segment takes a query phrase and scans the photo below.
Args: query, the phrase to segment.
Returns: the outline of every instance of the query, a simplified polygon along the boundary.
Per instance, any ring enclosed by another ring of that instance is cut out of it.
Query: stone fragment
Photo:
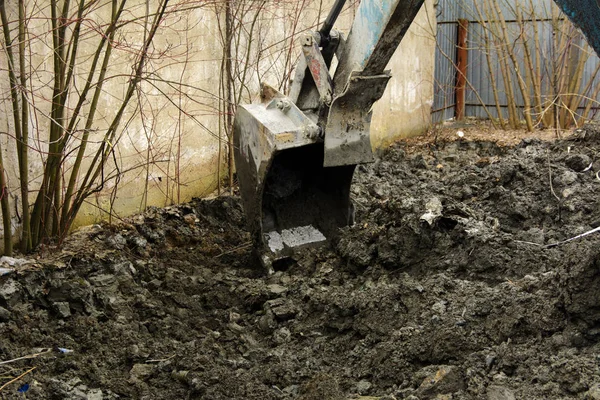
[[[101,389],[91,389],[87,394],[87,400],[102,400],[105,398]]]
[[[585,400],[600,400],[600,383],[594,383],[590,388],[585,394],[584,397]]]
[[[127,262],[123,262],[112,265],[111,268],[112,271],[117,274],[131,275],[135,275],[137,272],[136,268],[133,265],[130,261],[125,261]]]
[[[279,299],[270,300],[265,303],[265,307],[270,310],[273,314],[278,320],[283,321],[288,320],[294,318],[297,313],[297,311],[293,304],[289,302],[282,298],[277,298]]]
[[[0,299],[4,300],[4,301],[8,306],[12,306],[17,302],[19,298],[20,286],[14,279],[7,279],[4,283],[0,283]]]
[[[173,379],[178,381],[182,383],[187,383],[189,374],[189,371],[185,370],[177,371],[179,370],[175,370],[171,372],[171,376]]]
[[[115,283],[116,279],[114,275],[106,274],[98,274],[100,275],[91,276],[88,278],[91,284],[97,287],[104,287],[109,286]]]
[[[563,173],[558,175],[554,178],[554,182],[556,185],[563,186],[567,186],[572,184],[576,182],[578,178],[577,173],[576,173],[572,171],[564,171]]]
[[[17,267],[17,268],[25,266],[29,264],[34,264],[34,261],[26,259],[10,257],[8,256],[4,256],[0,257],[0,264],[4,266],[13,267]]]
[[[87,391],[87,386],[83,385],[81,385],[72,389],[72,390],[69,394],[69,399],[76,400],[87,400],[88,396]]]
[[[420,219],[427,222],[431,226],[442,214],[443,207],[442,203],[440,199],[435,197],[429,200],[425,205],[426,213],[421,215]]]
[[[465,380],[462,372],[457,366],[441,366],[435,373],[428,376],[422,382],[417,391],[419,395],[433,396],[439,394],[447,394],[456,392],[465,388]]]
[[[121,250],[125,248],[127,241],[121,234],[118,233],[114,235],[107,237],[105,241],[108,246],[108,247]]]
[[[423,155],[419,154],[417,154],[411,161],[412,166],[419,169],[428,169],[429,166]]]
[[[6,309],[2,307],[0,307],[0,322],[7,322],[11,317],[11,312]]]
[[[258,321],[258,326],[262,332],[266,334],[270,334],[277,327],[277,323],[275,320],[273,312],[271,310],[267,310],[264,315],[261,316]]]
[[[289,342],[291,338],[291,333],[289,329],[285,327],[279,329],[274,332],[273,337],[274,341],[278,344],[283,344]]]
[[[281,295],[287,292],[288,289],[285,287],[281,285],[277,284],[270,284],[266,286],[268,287],[267,288],[269,292],[269,293],[277,296]]]
[[[191,213],[190,214],[186,214],[183,218],[186,223],[191,226],[194,226],[195,224],[200,222],[200,221],[195,214]]]
[[[492,367],[496,362],[496,356],[494,355],[487,355],[485,359],[485,363],[488,370],[492,368]]]
[[[67,318],[71,316],[71,313],[70,306],[69,302],[57,302],[53,303],[53,308],[54,310],[60,318]]]
[[[144,250],[148,246],[148,242],[145,238],[138,236],[136,236],[130,239],[134,247],[138,250]]]
[[[584,154],[573,154],[568,156],[565,160],[565,164],[575,172],[580,172],[586,169],[591,163],[590,157]]]
[[[150,364],[134,364],[130,371],[130,379],[129,377],[130,382],[137,382],[142,381],[148,378],[153,372],[154,366]]]
[[[509,389],[507,387],[495,385],[492,385],[487,388],[487,400],[516,400],[514,393]]]
[[[369,381],[365,380],[360,380],[356,385],[356,392],[357,390],[358,394],[363,395],[367,393],[371,389],[372,385]]]
[[[231,322],[227,324],[227,327],[234,333],[238,334],[243,333],[245,329],[241,326],[235,322]]]

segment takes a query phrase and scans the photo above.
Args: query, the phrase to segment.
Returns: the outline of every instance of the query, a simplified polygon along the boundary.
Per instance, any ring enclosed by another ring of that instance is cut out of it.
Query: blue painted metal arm
[[[596,54],[600,56],[600,0],[554,0],[573,23],[580,28],[586,37],[591,47],[595,50]]]
[[[353,71],[358,71],[364,76],[374,76],[382,73],[425,0],[362,0],[358,9],[334,78],[336,96],[344,91],[348,79]]]

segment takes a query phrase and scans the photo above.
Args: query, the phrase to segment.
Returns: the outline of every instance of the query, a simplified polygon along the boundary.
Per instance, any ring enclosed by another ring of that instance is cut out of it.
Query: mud
[[[432,399],[600,399],[600,233],[555,245],[600,226],[599,178],[600,128],[589,125],[566,139],[552,142],[528,139],[510,148],[488,141],[469,141],[469,130],[461,141],[433,140],[416,145],[402,143],[386,152],[375,164],[358,168],[352,188],[357,222],[328,247],[308,249],[271,276],[265,276],[253,254],[238,197],[223,197],[162,209],[151,209],[116,226],[94,226],[76,232],[62,248],[11,268],[0,280],[0,397],[8,399]]]

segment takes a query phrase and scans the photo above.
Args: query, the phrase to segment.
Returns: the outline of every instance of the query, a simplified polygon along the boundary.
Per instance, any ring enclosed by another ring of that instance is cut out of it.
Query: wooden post
[[[468,20],[464,19],[458,19],[457,46],[457,69],[455,93],[455,117],[458,121],[464,119],[465,109],[465,101],[468,54],[467,46],[468,26]]]

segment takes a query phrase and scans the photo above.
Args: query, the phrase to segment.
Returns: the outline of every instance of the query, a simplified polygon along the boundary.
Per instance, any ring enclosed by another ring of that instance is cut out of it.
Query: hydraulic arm
[[[391,74],[384,69],[422,5],[423,0],[362,0],[347,38],[332,28],[344,5],[345,0],[337,0],[320,30],[306,34],[301,40],[302,53],[290,91],[287,96],[268,86],[263,86],[260,104],[240,105],[235,118],[234,131],[235,160],[243,206],[252,236],[264,264],[270,268],[272,263],[292,256],[294,249],[323,242],[332,237],[339,228],[352,223],[354,210],[349,197],[352,178],[356,164],[373,161],[370,139],[371,107],[382,96]],[[331,68],[335,58],[338,62],[332,77]]]

